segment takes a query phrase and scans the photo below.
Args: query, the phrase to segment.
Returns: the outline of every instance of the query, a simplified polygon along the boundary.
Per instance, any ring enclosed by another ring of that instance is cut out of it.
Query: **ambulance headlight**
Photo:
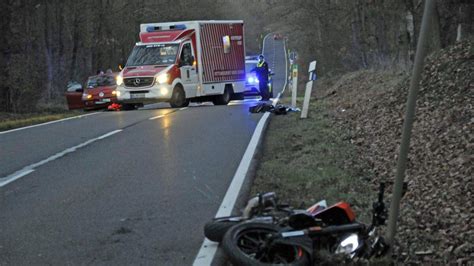
[[[169,75],[167,74],[162,74],[156,77],[156,82],[159,84],[164,84],[168,82],[169,80]]]
[[[119,86],[123,84],[123,77],[120,75],[119,74],[116,78],[116,84]]]

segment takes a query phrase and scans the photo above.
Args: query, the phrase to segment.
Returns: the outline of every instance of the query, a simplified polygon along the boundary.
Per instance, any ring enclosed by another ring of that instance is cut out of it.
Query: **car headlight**
[[[112,90],[112,95],[115,96],[120,96],[120,91],[114,90],[113,92]]]
[[[123,84],[123,77],[120,75],[119,74],[116,78],[116,84],[119,86]]]
[[[335,253],[338,254],[345,254],[352,258],[356,255],[355,254],[354,252],[359,248],[359,242],[358,235],[356,234],[351,234],[343,240],[341,242],[337,248]]]
[[[162,74],[156,77],[156,82],[160,83],[158,84],[163,84],[168,82],[169,80],[169,76],[166,72],[166,74]]]
[[[249,77],[247,77],[247,83],[252,84],[258,84],[259,82],[258,78],[251,76]]]
[[[91,94],[83,93],[82,96],[82,100],[86,101],[84,100],[89,100],[93,97],[92,96]]]

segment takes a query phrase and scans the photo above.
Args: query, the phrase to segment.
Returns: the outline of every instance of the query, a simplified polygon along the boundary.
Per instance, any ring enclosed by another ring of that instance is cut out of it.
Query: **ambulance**
[[[118,102],[122,104],[124,109],[133,109],[147,103],[158,102],[168,102],[174,108],[178,108],[188,106],[190,102],[200,102],[211,101],[216,105],[227,105],[230,100],[243,98],[246,77],[245,68],[244,21],[212,21],[194,21],[140,24],[140,42],[136,43],[123,69],[117,77],[117,84],[116,93]]]

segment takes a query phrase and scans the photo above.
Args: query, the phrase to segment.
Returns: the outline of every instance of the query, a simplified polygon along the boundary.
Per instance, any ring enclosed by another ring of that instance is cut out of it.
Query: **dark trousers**
[[[260,80],[259,83],[259,87],[260,95],[262,96],[262,100],[268,100],[270,99],[270,95],[268,85],[268,80]]]

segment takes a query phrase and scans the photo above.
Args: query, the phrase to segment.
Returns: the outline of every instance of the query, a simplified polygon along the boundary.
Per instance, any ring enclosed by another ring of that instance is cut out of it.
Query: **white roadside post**
[[[291,107],[296,108],[297,89],[298,69],[298,65],[294,64],[293,63],[292,74],[292,87],[291,92],[292,90],[292,94]]]
[[[306,85],[306,87],[303,105],[301,116],[301,118],[307,118],[309,106],[310,99],[313,85],[313,81],[317,79],[316,72],[316,60],[310,63],[308,73],[309,71],[309,80]]]

